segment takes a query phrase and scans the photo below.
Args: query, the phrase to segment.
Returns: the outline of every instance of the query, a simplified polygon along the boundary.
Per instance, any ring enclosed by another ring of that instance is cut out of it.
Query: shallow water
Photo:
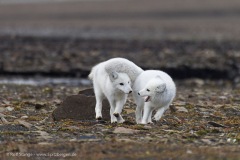
[[[0,77],[0,84],[6,84],[23,85],[41,86],[48,85],[61,85],[78,86],[82,85],[86,86],[91,84],[90,80],[81,78],[71,78],[59,77],[55,78],[51,77]]]

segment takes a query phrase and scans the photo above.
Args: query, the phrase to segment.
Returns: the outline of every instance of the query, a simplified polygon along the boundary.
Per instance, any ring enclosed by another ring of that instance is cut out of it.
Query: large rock
[[[70,119],[77,120],[95,120],[95,106],[96,102],[93,90],[94,89],[90,88],[79,92],[79,95],[72,95],[67,97],[61,104],[58,108],[53,111],[53,116],[54,120]],[[110,120],[110,114],[109,116],[110,108],[109,104],[107,100],[103,100],[103,109],[102,107],[103,120]]]

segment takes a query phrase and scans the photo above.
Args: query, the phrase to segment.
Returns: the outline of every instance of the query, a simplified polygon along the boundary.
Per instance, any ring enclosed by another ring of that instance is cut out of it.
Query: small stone
[[[51,138],[53,137],[49,136],[49,134],[47,132],[43,131],[36,131],[34,132],[39,133],[41,139],[42,138],[46,140]]]
[[[227,142],[231,143],[235,143],[237,140],[233,138],[229,138],[228,137]]]
[[[14,120],[23,126],[29,129],[33,126],[33,125],[23,120]]]
[[[62,101],[58,99],[55,99],[53,102],[58,105],[62,103]]]
[[[2,102],[7,105],[10,105],[10,101],[4,100]]]
[[[188,149],[186,152],[188,154],[192,154],[193,152],[192,151]]]
[[[225,96],[219,96],[219,99],[222,100],[227,100],[227,97]]]
[[[46,104],[42,104],[39,103],[35,104],[35,109],[39,110],[40,109],[46,106]]]
[[[147,130],[153,129],[152,128],[152,126],[146,125],[145,124],[143,128]]]
[[[215,127],[220,127],[225,128],[227,127],[223,125],[215,122],[210,121],[210,122],[207,123]]]
[[[172,105],[169,106],[171,112],[176,112],[177,110],[176,106]]]
[[[188,110],[184,107],[176,107],[177,111],[180,112],[184,112],[188,113]]]
[[[210,144],[212,144],[212,141],[208,139],[201,139],[201,141],[209,145]]]
[[[44,142],[40,142],[37,144],[42,145],[50,145],[54,143]]]
[[[14,108],[9,106],[5,108],[7,109],[5,110],[12,111],[14,110]]]
[[[206,112],[210,110],[205,108],[200,108],[199,106],[198,110],[201,112]]]
[[[178,101],[180,102],[174,103],[174,106],[185,106],[186,104],[186,102],[182,101]]]
[[[135,130],[127,128],[122,127],[118,127],[114,129],[113,133],[120,134],[132,134],[140,132],[137,130]]]
[[[27,119],[29,117],[26,115],[24,116],[19,117],[22,119]]]
[[[45,114],[49,112],[45,109],[41,109],[40,112]]]
[[[5,119],[5,115],[1,113],[0,114],[0,118],[3,124],[8,124],[9,122]]]

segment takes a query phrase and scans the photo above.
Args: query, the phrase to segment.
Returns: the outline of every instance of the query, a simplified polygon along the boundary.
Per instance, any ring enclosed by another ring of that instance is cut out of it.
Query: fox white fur
[[[89,80],[90,78],[93,82],[94,91],[96,99],[96,104],[95,109],[96,115],[96,119],[102,119],[102,100],[106,97],[109,102],[111,108],[110,109],[111,122],[113,123],[117,122],[119,123],[123,123],[124,119],[122,118],[121,114],[123,107],[126,102],[128,94],[132,92],[132,85],[135,80],[139,74],[143,72],[143,70],[132,62],[126,59],[122,58],[114,58],[107,61],[101,63],[93,67],[91,72],[89,75]]]
[[[139,124],[143,124],[152,123],[152,112],[155,110],[156,114],[154,115],[153,120],[158,121],[159,121],[163,114],[166,109],[168,109],[174,98],[176,94],[176,89],[175,84],[170,76],[166,73],[162,71],[154,70],[148,70],[143,72],[137,77],[137,78],[134,83],[133,88],[133,96],[135,101],[137,105],[136,112],[136,122]]]

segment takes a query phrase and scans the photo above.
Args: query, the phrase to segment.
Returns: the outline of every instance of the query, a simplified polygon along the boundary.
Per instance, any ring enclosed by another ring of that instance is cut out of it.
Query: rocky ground
[[[122,124],[112,124],[108,121],[104,122],[97,122],[93,120],[82,121],[70,120],[54,121],[52,117],[53,110],[57,108],[67,96],[77,94],[81,90],[90,86],[65,86],[61,85],[53,86],[29,86],[1,85],[1,97],[0,101],[1,117],[1,123],[0,127],[1,137],[1,142],[0,151],[2,158],[9,159],[24,159],[49,158],[49,156],[55,156],[55,158],[63,159],[67,158],[77,159],[81,158],[88,159],[123,159],[127,158],[132,159],[159,159],[160,156],[163,159],[239,159],[239,146],[240,136],[239,132],[240,116],[240,88],[233,88],[231,82],[223,81],[205,81],[198,79],[181,80],[176,81],[178,92],[171,108],[164,115],[160,121],[155,124],[149,125],[136,125],[134,119],[134,110],[135,104],[130,96],[123,113],[126,123]]]

